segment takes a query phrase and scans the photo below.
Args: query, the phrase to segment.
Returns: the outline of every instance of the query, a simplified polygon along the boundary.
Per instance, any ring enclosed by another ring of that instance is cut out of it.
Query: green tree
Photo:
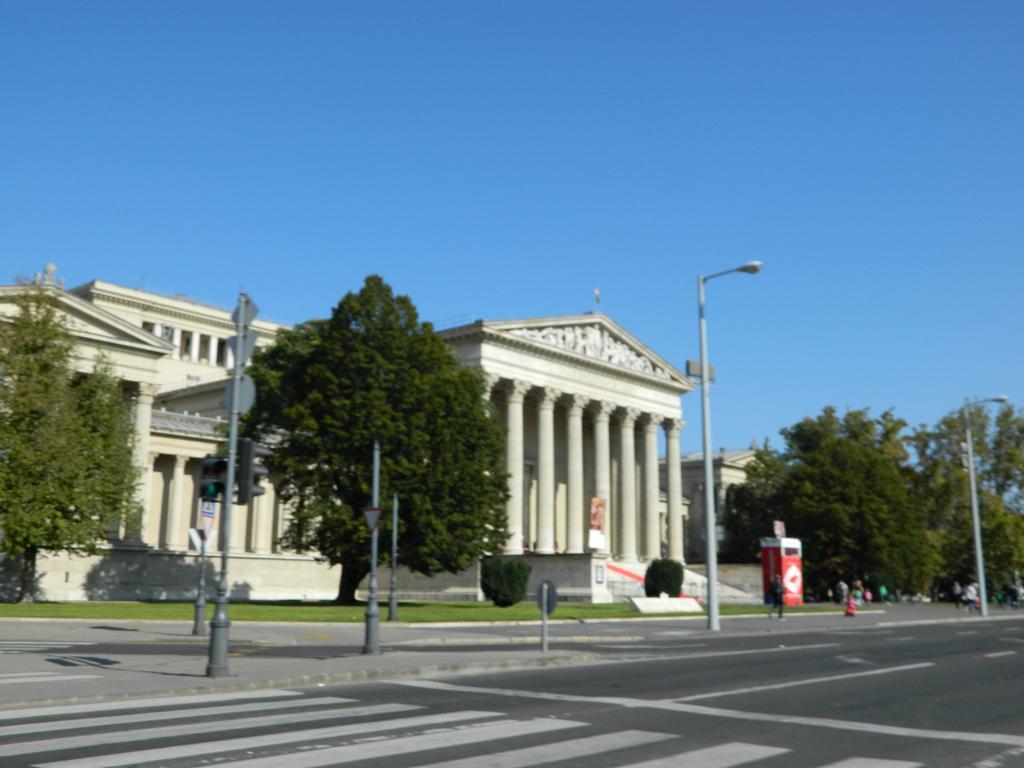
[[[9,454],[0,464],[0,548],[7,555],[22,558],[20,601],[34,600],[37,556],[41,552],[95,553],[101,540],[122,525],[129,525],[138,513],[134,495],[138,474],[132,463],[133,430],[121,386],[101,357],[90,376],[75,375],[71,368],[73,338],[61,322],[55,297],[43,289],[27,289],[16,298],[17,314],[0,324],[0,444]]]
[[[841,576],[863,578],[892,587],[915,590],[924,586],[934,567],[936,552],[926,533],[926,515],[914,502],[910,483],[913,476],[902,434],[906,425],[888,412],[875,420],[864,410],[853,410],[840,417],[834,408],[826,407],[817,418],[807,418],[782,432],[787,448],[777,456],[762,451],[752,464],[751,480],[733,494],[734,520],[730,533],[739,546],[744,540],[748,548],[756,547],[756,536],[763,536],[771,519],[783,519],[790,535],[803,539],[805,581],[812,590],[823,591]]]
[[[429,323],[421,323],[409,297],[396,295],[379,276],[369,276],[360,292],[346,294],[327,320],[312,320],[278,336],[277,344],[257,354],[249,371],[257,386],[257,401],[245,424],[249,435],[267,438],[272,445],[271,467],[282,479],[278,487],[281,497],[293,505],[293,518],[283,538],[285,545],[299,551],[314,549],[331,563],[342,565],[338,602],[354,603],[356,587],[369,570],[369,535],[361,511],[372,503],[372,443],[380,441],[382,499],[387,508],[394,493],[401,499],[399,564],[423,574],[462,571],[480,556],[496,550],[508,537],[503,508],[507,480],[502,464],[503,436],[487,401],[481,372],[462,367]],[[386,531],[389,515],[381,519]]]

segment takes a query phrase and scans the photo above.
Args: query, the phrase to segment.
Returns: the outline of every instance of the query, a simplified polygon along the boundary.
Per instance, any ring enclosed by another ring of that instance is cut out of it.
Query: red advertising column
[[[765,538],[761,540],[763,592],[766,602],[770,602],[770,586],[775,576],[780,575],[784,589],[783,600],[785,605],[803,605],[802,546],[800,539],[788,538]]]

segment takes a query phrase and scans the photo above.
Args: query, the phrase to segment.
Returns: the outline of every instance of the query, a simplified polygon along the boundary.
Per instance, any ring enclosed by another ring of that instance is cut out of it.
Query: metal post
[[[205,622],[206,606],[206,594],[205,571],[207,540],[206,531],[201,527],[197,530],[201,543],[199,562],[199,570],[197,588],[197,596],[194,606],[194,621],[192,635],[197,636],[204,636],[206,632]]]
[[[230,623],[228,612],[228,556],[231,527],[231,518],[234,490],[237,447],[239,406],[243,360],[240,350],[244,349],[245,322],[248,315],[249,298],[244,292],[239,294],[239,302],[235,313],[236,335],[237,342],[234,360],[233,383],[229,420],[228,465],[222,504],[224,509],[221,518],[221,568],[218,580],[215,612],[210,624],[211,628],[207,676],[214,677],[229,675],[228,658],[228,638]]]
[[[712,631],[720,631],[717,585],[717,530],[712,459],[709,393],[709,374],[707,356],[707,339],[705,309],[705,279],[702,275],[698,280],[698,289],[701,377],[701,399],[703,430],[703,449],[705,525],[708,629]]]
[[[977,494],[973,443],[969,412],[965,409],[966,438],[968,455],[968,470],[975,556],[975,562],[978,581],[981,613],[983,617],[988,617],[987,589],[985,575],[983,549],[981,533],[979,508]]]
[[[396,579],[398,512],[398,498],[396,493],[393,497],[392,519],[389,593],[388,621],[397,621],[397,596]]]
[[[379,620],[380,616],[377,589],[377,574],[376,570],[378,553],[378,526],[374,525],[371,535],[371,551],[370,574],[368,602],[365,617],[365,640],[363,650],[363,654],[375,655],[380,653],[379,630]],[[379,482],[380,456],[379,443],[375,439],[373,451],[373,471],[372,504],[375,508],[379,506]]]
[[[542,624],[542,652],[547,654],[548,648],[548,583],[545,581],[541,583],[541,602]]]

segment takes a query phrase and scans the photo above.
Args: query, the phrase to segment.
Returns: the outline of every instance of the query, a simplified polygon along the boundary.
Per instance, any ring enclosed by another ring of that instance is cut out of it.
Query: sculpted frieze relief
[[[670,374],[663,368],[654,364],[649,358],[636,352],[627,344],[615,338],[605,329],[598,326],[562,326],[533,329],[514,329],[508,332],[514,336],[570,351],[624,368],[667,380],[671,378]]]

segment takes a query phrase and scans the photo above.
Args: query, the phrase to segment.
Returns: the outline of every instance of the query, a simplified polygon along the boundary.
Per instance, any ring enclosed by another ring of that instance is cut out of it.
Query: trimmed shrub
[[[520,559],[507,559],[492,557],[481,561],[481,587],[485,597],[493,602],[497,607],[505,607],[513,605],[521,601],[525,598],[528,580],[531,569],[528,563]]]
[[[668,559],[656,559],[650,563],[645,574],[644,589],[647,597],[658,597],[663,591],[670,597],[678,597],[681,592],[683,577],[683,567],[680,562]]]

